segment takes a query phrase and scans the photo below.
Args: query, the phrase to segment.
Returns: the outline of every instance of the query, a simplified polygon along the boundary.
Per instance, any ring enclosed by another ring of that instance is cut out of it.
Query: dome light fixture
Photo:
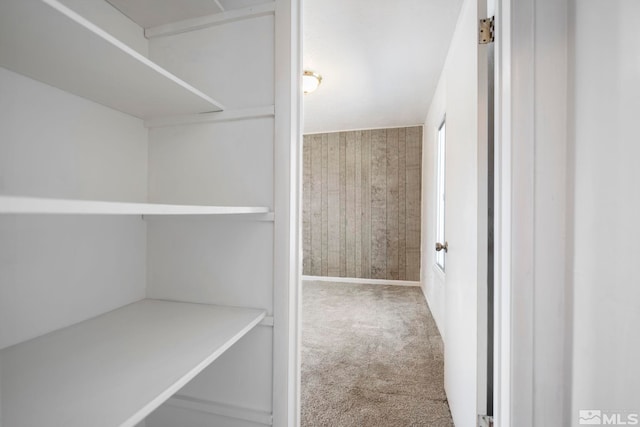
[[[310,93],[316,90],[322,81],[322,77],[318,74],[312,71],[305,70],[303,76],[303,90],[304,94]]]

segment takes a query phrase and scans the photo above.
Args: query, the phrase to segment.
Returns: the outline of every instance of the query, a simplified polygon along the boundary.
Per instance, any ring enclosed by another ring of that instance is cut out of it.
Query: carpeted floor
[[[443,386],[443,344],[420,289],[415,287],[345,284],[322,282],[305,282],[303,286],[302,373],[302,427],[392,427],[453,426]]]

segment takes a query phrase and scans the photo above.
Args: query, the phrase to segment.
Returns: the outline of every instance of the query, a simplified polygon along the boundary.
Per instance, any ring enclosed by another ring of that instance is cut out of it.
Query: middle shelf
[[[138,203],[76,200],[5,196],[0,196],[0,214],[93,214],[116,215],[225,215],[248,214],[264,214],[271,215],[268,207],[223,206],[178,205],[170,204]]]

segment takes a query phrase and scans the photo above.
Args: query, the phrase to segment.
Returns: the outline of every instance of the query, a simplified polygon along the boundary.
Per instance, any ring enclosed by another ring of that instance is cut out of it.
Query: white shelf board
[[[147,120],[153,118],[216,111],[222,111],[223,105],[181,80],[62,4],[55,0],[1,0],[0,5],[0,66],[18,73],[131,115]]]
[[[269,207],[210,206],[139,203],[95,201],[56,199],[22,197],[0,196],[0,214],[90,214],[113,215],[223,215],[246,214],[264,214],[269,213]]]
[[[106,0],[112,5],[134,22],[143,28],[147,28],[165,24],[186,19],[223,12],[221,5],[214,0],[182,0],[178,1],[174,0]]]
[[[69,427],[125,427],[134,426],[205,368],[264,318],[265,312],[261,310],[153,300],[142,300],[106,314],[5,349],[0,351],[2,427],[62,426]]]

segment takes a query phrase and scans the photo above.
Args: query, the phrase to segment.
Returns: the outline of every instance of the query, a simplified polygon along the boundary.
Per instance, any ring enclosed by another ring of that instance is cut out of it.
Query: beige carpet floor
[[[443,386],[443,343],[420,289],[412,287],[305,282],[303,286],[302,373],[302,427],[392,427],[453,426]]]

